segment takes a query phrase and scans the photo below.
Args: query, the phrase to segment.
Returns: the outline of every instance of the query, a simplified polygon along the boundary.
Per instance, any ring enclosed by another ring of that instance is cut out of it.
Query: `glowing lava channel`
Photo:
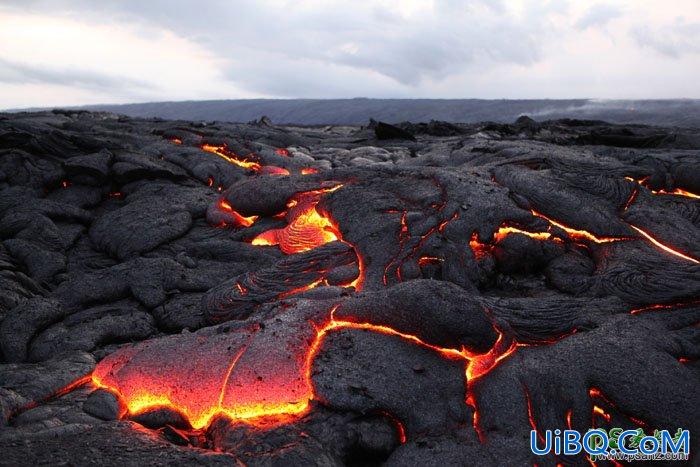
[[[343,239],[341,232],[337,224],[329,214],[322,213],[317,210],[317,205],[323,195],[340,189],[343,185],[339,184],[334,187],[306,192],[296,194],[287,204],[287,213],[288,225],[282,228],[268,230],[256,236],[252,241],[252,245],[261,246],[278,246],[283,253],[290,254],[308,251],[333,241],[340,241],[352,247],[356,254],[359,273],[355,279],[346,284],[340,284],[344,287],[352,287],[357,291],[361,290],[364,279],[364,264],[361,256],[354,246]],[[307,290],[322,284],[323,280],[319,280],[297,290],[300,291]],[[286,292],[285,296],[291,294]]]
[[[525,235],[536,240],[544,241],[552,239],[552,241],[561,242],[562,240],[554,236],[549,232],[530,232],[505,224],[503,224],[493,235],[494,243],[497,243],[503,240],[511,234],[518,234]],[[486,244],[479,241],[477,232],[473,232],[469,244],[476,258],[481,259],[489,253],[493,251],[494,245],[492,244]]]
[[[564,230],[573,238],[591,241],[597,243],[606,243],[631,240],[629,237],[598,237],[584,230],[579,230],[568,227],[542,214],[532,210],[531,213],[535,216],[545,219],[551,224]],[[635,226],[628,223],[629,226],[640,234],[654,245],[666,252],[697,264],[700,264],[699,260],[663,244],[654,238],[647,232]]]
[[[692,262],[700,265],[700,261],[696,259],[678,251],[667,246],[663,244],[654,238],[649,234],[643,230],[633,225],[629,224],[630,226],[653,244],[663,250],[669,253],[678,257]]]
[[[204,143],[200,146],[202,150],[215,154],[227,161],[246,169],[251,169],[258,172],[262,167],[259,163],[239,158],[233,153],[228,150],[226,145],[213,145]]]
[[[599,237],[587,231],[575,229],[564,225],[532,209],[531,212],[534,216],[544,219],[553,225],[560,228],[568,233],[573,239],[586,240],[596,243],[607,243],[628,240],[630,238],[622,237]]]
[[[252,216],[246,217],[240,214],[232,208],[232,207],[227,201],[222,199],[219,203],[218,207],[229,215],[234,219],[236,226],[243,227],[248,227],[252,225],[258,218],[258,216]]]
[[[289,170],[275,166],[264,166],[257,162],[242,158],[238,156],[234,153],[228,150],[227,145],[213,145],[205,143],[200,146],[202,150],[215,154],[229,162],[245,169],[249,169],[262,174],[273,175],[289,175]]]
[[[660,190],[654,190],[648,187],[647,180],[648,182],[649,176],[639,180],[637,180],[631,177],[625,177],[626,180],[638,183],[640,185],[650,190],[653,194],[658,195],[673,195],[696,199],[700,199],[700,195],[678,188],[676,188],[672,191]]]
[[[257,246],[278,245],[281,251],[286,254],[291,254],[303,252],[313,249],[330,242],[340,240],[342,236],[330,217],[320,214],[315,208],[321,198],[317,192],[299,194],[287,204],[289,210],[287,216],[291,219],[288,225],[283,228],[269,230],[258,235],[252,240],[252,244]]]
[[[124,401],[128,411],[126,415],[133,416],[161,408],[166,408],[180,413],[194,429],[205,429],[216,416],[225,416],[235,421],[256,426],[272,426],[292,422],[310,411],[312,401],[316,398],[312,376],[313,363],[329,333],[346,329],[358,329],[398,337],[413,345],[418,345],[436,352],[444,358],[465,361],[465,378],[473,380],[485,374],[514,351],[515,345],[505,345],[502,334],[492,349],[485,354],[473,355],[464,349],[444,348],[426,343],[417,336],[403,333],[388,326],[334,319],[333,315],[337,306],[330,310],[330,318],[325,325],[317,328],[311,320],[300,331],[301,348],[297,348],[297,356],[292,355],[278,362],[282,365],[276,368],[263,380],[256,376],[264,365],[268,370],[271,362],[265,362],[247,352],[253,352],[255,333],[251,335],[232,358],[229,364],[211,373],[213,382],[200,378],[193,382],[191,373],[173,374],[172,379],[161,381],[143,369],[129,367],[122,376],[119,370],[133,358],[144,359],[131,348],[126,348],[99,363],[92,376],[94,386],[114,393]],[[223,341],[220,345],[230,345]],[[402,442],[406,434],[401,434]]]

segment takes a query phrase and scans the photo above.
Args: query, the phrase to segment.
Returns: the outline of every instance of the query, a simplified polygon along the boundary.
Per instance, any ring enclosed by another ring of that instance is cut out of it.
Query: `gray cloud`
[[[222,86],[221,97],[255,96],[278,97],[492,97],[649,96],[697,95],[690,78],[683,77],[684,70],[698,69],[691,57],[661,71],[641,50],[653,50],[662,55],[678,58],[699,52],[700,36],[698,24],[681,20],[663,25],[670,7],[661,0],[650,3],[649,8],[638,8],[633,1],[598,0],[582,12],[569,0],[524,0],[515,5],[505,0],[436,0],[419,14],[405,14],[403,2],[388,3],[369,0],[341,1],[187,0],[2,0],[0,10],[72,19],[84,23],[128,29],[127,34],[150,40],[168,31],[197,46],[183,55],[182,68],[188,67],[188,57],[200,50],[213,57],[212,66],[201,70],[202,79],[187,81],[208,89],[183,89],[179,83],[168,88],[152,75],[144,77],[155,84],[155,90],[143,94],[146,99],[163,99],[175,92],[180,96],[217,96],[216,84]],[[120,78],[79,70],[31,70],[0,64],[0,80],[69,83],[74,86],[106,91],[132,86],[144,88],[145,83],[126,84]],[[606,49],[593,53],[582,39],[595,33],[598,28],[604,33],[594,37]],[[630,66],[641,74],[631,79]],[[699,14],[685,12],[694,22]]]
[[[630,33],[639,45],[650,48],[663,55],[673,58],[679,58],[686,54],[696,54],[700,53],[700,23],[688,23],[682,18],[678,18],[672,25],[663,27],[653,28],[647,25],[636,27]]]
[[[622,16],[622,12],[617,6],[606,4],[597,4],[592,6],[576,21],[575,26],[577,29],[582,30],[593,27],[598,27],[603,26],[612,20]]]
[[[565,1],[532,2],[529,15],[521,17],[509,16],[500,1],[474,0],[438,0],[432,13],[419,18],[402,16],[397,12],[365,1],[320,3],[309,9],[291,2],[282,12],[267,4],[253,0],[241,0],[234,2],[214,1],[204,5],[200,2],[155,0],[147,2],[133,0],[100,2],[100,11],[96,12],[93,1],[58,1],[32,0],[19,2],[10,0],[11,4],[42,11],[52,10],[59,14],[71,14],[97,21],[107,18],[124,18],[142,25],[145,35],[148,30],[147,25],[157,25],[171,30],[230,60],[230,66],[224,71],[230,79],[254,92],[282,96],[305,95],[311,83],[321,84],[322,88],[345,92],[345,88],[354,88],[359,72],[394,80],[395,94],[402,94],[402,88],[416,86],[427,80],[439,80],[467,70],[478,61],[482,67],[498,63],[528,65],[540,60],[543,44],[555,28],[545,20],[547,12],[560,10]],[[260,63],[262,57],[279,65],[275,75],[287,83],[280,83],[269,77],[269,63]],[[338,78],[338,83],[323,82]]]
[[[97,90],[150,89],[152,85],[144,81],[137,80],[95,72],[90,70],[45,68],[8,61],[0,58],[0,82],[9,83],[24,83],[74,86]]]

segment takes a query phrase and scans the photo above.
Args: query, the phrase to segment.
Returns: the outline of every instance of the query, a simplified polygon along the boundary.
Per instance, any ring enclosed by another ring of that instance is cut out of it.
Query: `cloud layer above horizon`
[[[347,2],[332,0],[143,1],[37,0],[4,0],[0,9],[0,108],[177,100],[254,98],[425,97],[452,98],[700,98],[700,3],[696,0],[567,0],[450,0],[416,1],[358,0]]]

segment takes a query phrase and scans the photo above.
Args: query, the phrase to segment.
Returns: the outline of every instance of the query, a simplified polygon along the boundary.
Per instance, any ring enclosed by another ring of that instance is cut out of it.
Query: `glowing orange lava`
[[[285,176],[289,175],[289,171],[286,169],[280,167],[274,166],[262,166],[261,170],[259,172],[260,174],[265,175],[276,175]]]
[[[594,420],[596,415],[597,416],[604,419],[608,424],[611,420],[612,416],[608,413],[602,408],[594,404],[593,408]]]
[[[660,195],[673,195],[686,197],[696,199],[700,199],[700,195],[678,188],[676,188],[672,191],[660,190],[654,190],[648,187],[648,183],[649,176],[639,180],[637,180],[631,177],[625,177],[626,180],[632,181],[637,183],[649,189],[653,194]]]
[[[537,240],[547,240],[552,237],[551,233],[547,232],[531,232],[525,231],[515,227],[505,225],[500,227],[498,231],[494,233],[494,240],[497,242],[502,240],[509,235],[515,233],[525,235]]]
[[[332,188],[299,193],[292,198],[287,204],[288,209],[287,216],[290,220],[288,225],[283,228],[269,230],[258,235],[252,240],[252,244],[260,246],[267,245],[279,245],[281,251],[287,254],[297,253],[307,251],[333,241],[342,240],[342,236],[338,228],[328,215],[319,213],[316,208],[322,194],[334,191],[342,187],[341,183]]]
[[[639,190],[635,187],[631,193],[623,208],[623,212],[627,211],[632,204],[633,204],[636,199],[637,195],[638,197]]]
[[[384,411],[380,411],[379,413],[390,420],[395,426],[398,432],[399,440],[401,444],[405,444],[407,440],[405,428],[402,422],[392,414],[388,412]]]
[[[523,383],[523,390],[526,401],[527,409],[528,420],[531,427],[536,433],[538,438],[543,443],[545,440],[543,436],[539,430],[538,430],[535,418],[530,395],[528,388]]]
[[[670,304],[655,304],[646,306],[631,310],[630,313],[632,314],[636,314],[653,310],[670,309],[674,309],[679,308],[696,305],[700,304],[700,300],[696,300],[692,301]]]
[[[204,143],[200,146],[202,150],[215,154],[227,161],[246,169],[251,169],[258,172],[262,167],[259,163],[240,158],[235,154],[229,151],[225,145],[212,145]]]
[[[468,387],[468,395],[465,402],[467,405],[473,409],[472,426],[475,431],[480,442],[483,443],[486,441],[485,436],[479,425],[479,413],[478,408],[476,403],[476,399],[470,389]]]
[[[647,232],[633,225],[629,224],[631,228],[632,228],[638,232],[653,244],[665,251],[671,254],[700,265],[700,261],[663,244],[654,238]]]
[[[472,233],[469,244],[472,251],[477,259],[481,259],[487,256],[492,250],[492,245],[482,243],[479,240],[477,232],[476,231]]]
[[[664,190],[660,190],[654,193],[682,196],[696,199],[700,199],[700,195],[695,194],[678,188],[677,188],[672,191],[673,192],[668,192]]]
[[[441,263],[445,261],[444,260],[443,258],[427,256],[424,256],[419,258],[418,262],[419,266],[423,267],[431,264],[436,265]]]
[[[529,232],[513,226],[508,225],[504,223],[493,235],[494,243],[497,243],[503,240],[508,236],[512,234],[520,234],[525,235],[536,240],[544,241],[552,239],[552,241],[561,242],[561,239],[555,237],[549,232]],[[480,242],[478,236],[477,232],[473,232],[469,244],[476,258],[481,259],[493,251],[494,245]]]
[[[630,239],[623,237],[599,237],[587,231],[575,229],[564,225],[532,209],[531,213],[535,216],[545,219],[551,224],[567,232],[573,239],[586,240],[598,243],[607,243],[626,240]]]
[[[589,397],[592,399],[598,399],[604,402],[612,408],[614,408],[632,422],[637,425],[643,428],[647,428],[647,424],[644,421],[622,413],[613,402],[608,399],[599,388],[591,387],[589,390]],[[610,414],[600,407],[593,403],[593,418],[594,422],[597,415],[609,422],[611,418]]]
[[[256,236],[251,243],[257,246],[272,246],[277,245],[284,254],[292,254],[308,251],[333,241],[340,241],[353,248],[356,254],[359,273],[355,279],[346,284],[338,284],[343,287],[353,287],[357,292],[361,290],[364,280],[364,265],[362,257],[354,246],[344,240],[337,224],[328,213],[318,212],[317,205],[323,195],[340,189],[343,185],[339,184],[332,187],[306,192],[298,193],[289,200],[287,204],[288,209],[282,216],[288,218],[288,225],[282,228],[268,230]],[[310,289],[322,284],[326,284],[325,280],[321,279],[282,295],[285,296]]]
[[[322,215],[315,209],[319,199],[315,196],[301,196],[294,205],[289,206],[288,214],[292,219],[286,227],[278,229],[269,230],[258,235],[252,241],[252,245],[279,245],[281,251],[287,254],[297,253],[307,251],[327,243],[341,239],[341,234],[328,216]]]
[[[482,355],[471,355],[464,349],[444,348],[427,343],[417,337],[386,326],[348,320],[336,320],[333,316],[336,307],[331,308],[327,323],[317,328],[313,321],[303,322],[295,329],[293,350],[286,346],[265,350],[256,344],[254,331],[249,337],[218,335],[210,336],[209,340],[193,339],[184,343],[173,340],[166,349],[190,353],[188,358],[172,360],[159,360],[154,354],[162,355],[163,347],[148,350],[148,344],[140,344],[141,348],[127,347],[109,356],[99,363],[92,375],[93,384],[116,394],[124,401],[131,416],[159,408],[174,410],[187,419],[193,428],[202,429],[209,425],[215,416],[222,415],[243,423],[255,425],[288,423],[307,413],[315,396],[312,375],[313,363],[328,333],[345,329],[359,329],[398,337],[411,344],[422,346],[438,353],[444,358],[465,361],[465,378],[478,378],[513,351],[512,345],[502,354],[504,337],[500,337],[492,350]],[[400,422],[396,420],[401,442],[405,441],[405,432]],[[230,357],[228,361],[220,358],[223,348]],[[276,360],[260,359],[260,352]],[[137,360],[136,366],[129,366],[133,358]]]
[[[231,206],[226,200],[223,199],[219,201],[219,208],[227,213],[232,216],[234,220],[236,225],[240,227],[248,227],[252,225],[257,220],[258,216],[251,216],[247,217],[243,216],[234,210]]]
[[[517,348],[517,342],[511,339],[507,339],[504,334],[499,332],[499,335],[495,344],[489,351],[483,354],[472,354],[463,349],[465,356],[469,361],[467,366],[466,373],[468,381],[473,381],[488,373],[502,361],[509,357]]]

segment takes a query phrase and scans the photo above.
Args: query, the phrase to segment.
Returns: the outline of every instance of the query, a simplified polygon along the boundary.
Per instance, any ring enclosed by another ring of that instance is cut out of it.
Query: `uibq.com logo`
[[[554,454],[558,456],[571,456],[583,453],[587,454],[591,461],[607,460],[624,461],[665,460],[688,460],[690,445],[690,431],[678,428],[674,434],[666,430],[655,430],[652,435],[647,435],[641,428],[634,430],[625,430],[621,428],[612,428],[608,430],[598,428],[589,430],[583,434],[575,430],[547,430],[543,433],[532,429],[530,436],[530,444],[532,452],[537,455]]]

